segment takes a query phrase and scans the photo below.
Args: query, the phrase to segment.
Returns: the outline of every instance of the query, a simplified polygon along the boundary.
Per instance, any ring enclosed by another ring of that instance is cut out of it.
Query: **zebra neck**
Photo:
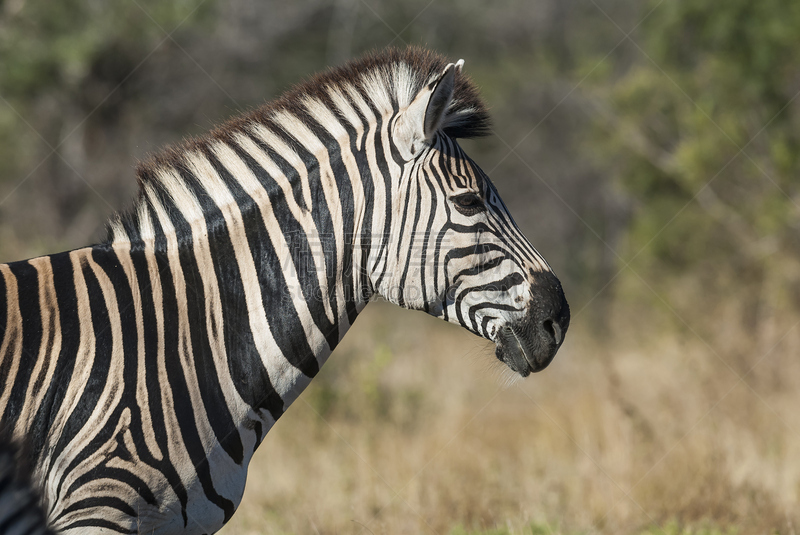
[[[135,232],[130,232],[125,220],[114,226],[114,248],[126,250],[158,264],[161,278],[178,292],[176,303],[187,311],[185,319],[190,329],[204,331],[200,339],[222,340],[208,351],[225,356],[235,376],[232,380],[263,375],[240,396],[250,405],[258,404],[264,393],[274,389],[282,401],[272,400],[269,412],[277,417],[318,371],[373,294],[366,267],[370,254],[369,234],[361,229],[371,222],[369,192],[372,186],[360,184],[362,177],[332,170],[343,168],[331,158],[325,165],[308,165],[306,174],[278,172],[270,167],[266,152],[251,147],[231,155],[218,148],[216,160],[197,153],[184,156],[190,164],[182,169],[161,170],[157,188],[151,184],[145,185],[144,202],[137,207]]]

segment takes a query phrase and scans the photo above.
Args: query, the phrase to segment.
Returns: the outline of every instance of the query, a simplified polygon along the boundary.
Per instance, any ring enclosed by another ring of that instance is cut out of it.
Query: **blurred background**
[[[243,503],[224,533],[618,534],[791,534],[800,529],[800,240],[800,3],[790,0],[658,0],[511,0],[489,3],[470,0],[307,0],[291,2],[248,0],[60,0],[0,0],[0,258],[7,262],[100,241],[106,217],[127,204],[137,188],[132,167],[147,154],[273,98],[307,75],[376,48],[419,44],[466,62],[465,71],[480,87],[494,119],[494,135],[462,144],[494,181],[520,226],[560,276],[574,315],[564,347],[548,369],[523,381],[509,381],[489,344],[452,325],[379,302],[370,305],[319,376],[276,426],[254,458]]]

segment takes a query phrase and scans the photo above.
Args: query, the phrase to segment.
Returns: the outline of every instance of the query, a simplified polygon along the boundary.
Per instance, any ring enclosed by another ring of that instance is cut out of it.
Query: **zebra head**
[[[487,116],[474,88],[460,73],[463,60],[433,73],[426,83],[394,115],[390,124],[399,177],[391,204],[392,220],[385,270],[376,288],[384,297],[404,307],[421,310],[464,327],[496,344],[496,356],[522,377],[547,367],[563,342],[570,320],[569,308],[559,281],[548,264],[520,231],[487,175],[464,152],[455,139],[487,133]]]

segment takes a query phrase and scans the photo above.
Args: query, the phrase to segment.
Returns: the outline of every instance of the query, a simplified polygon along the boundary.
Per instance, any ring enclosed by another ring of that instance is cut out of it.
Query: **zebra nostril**
[[[556,345],[560,345],[562,338],[563,333],[560,325],[556,322],[551,319],[546,319],[542,324],[544,329],[552,338],[555,342]]]

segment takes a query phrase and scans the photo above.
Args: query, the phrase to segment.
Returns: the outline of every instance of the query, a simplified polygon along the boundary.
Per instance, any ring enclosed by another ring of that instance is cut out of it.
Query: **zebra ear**
[[[430,96],[425,114],[424,125],[424,135],[426,141],[430,141],[443,122],[454,91],[454,81],[456,68],[456,64],[451,63],[446,68],[438,80]]]
[[[424,87],[408,107],[399,115],[394,128],[394,136],[398,147],[405,158],[410,159],[420,152],[426,143],[431,141],[435,133],[441,126],[446,116],[446,111],[453,97],[455,73],[460,70],[464,60],[448,64],[441,74]]]

